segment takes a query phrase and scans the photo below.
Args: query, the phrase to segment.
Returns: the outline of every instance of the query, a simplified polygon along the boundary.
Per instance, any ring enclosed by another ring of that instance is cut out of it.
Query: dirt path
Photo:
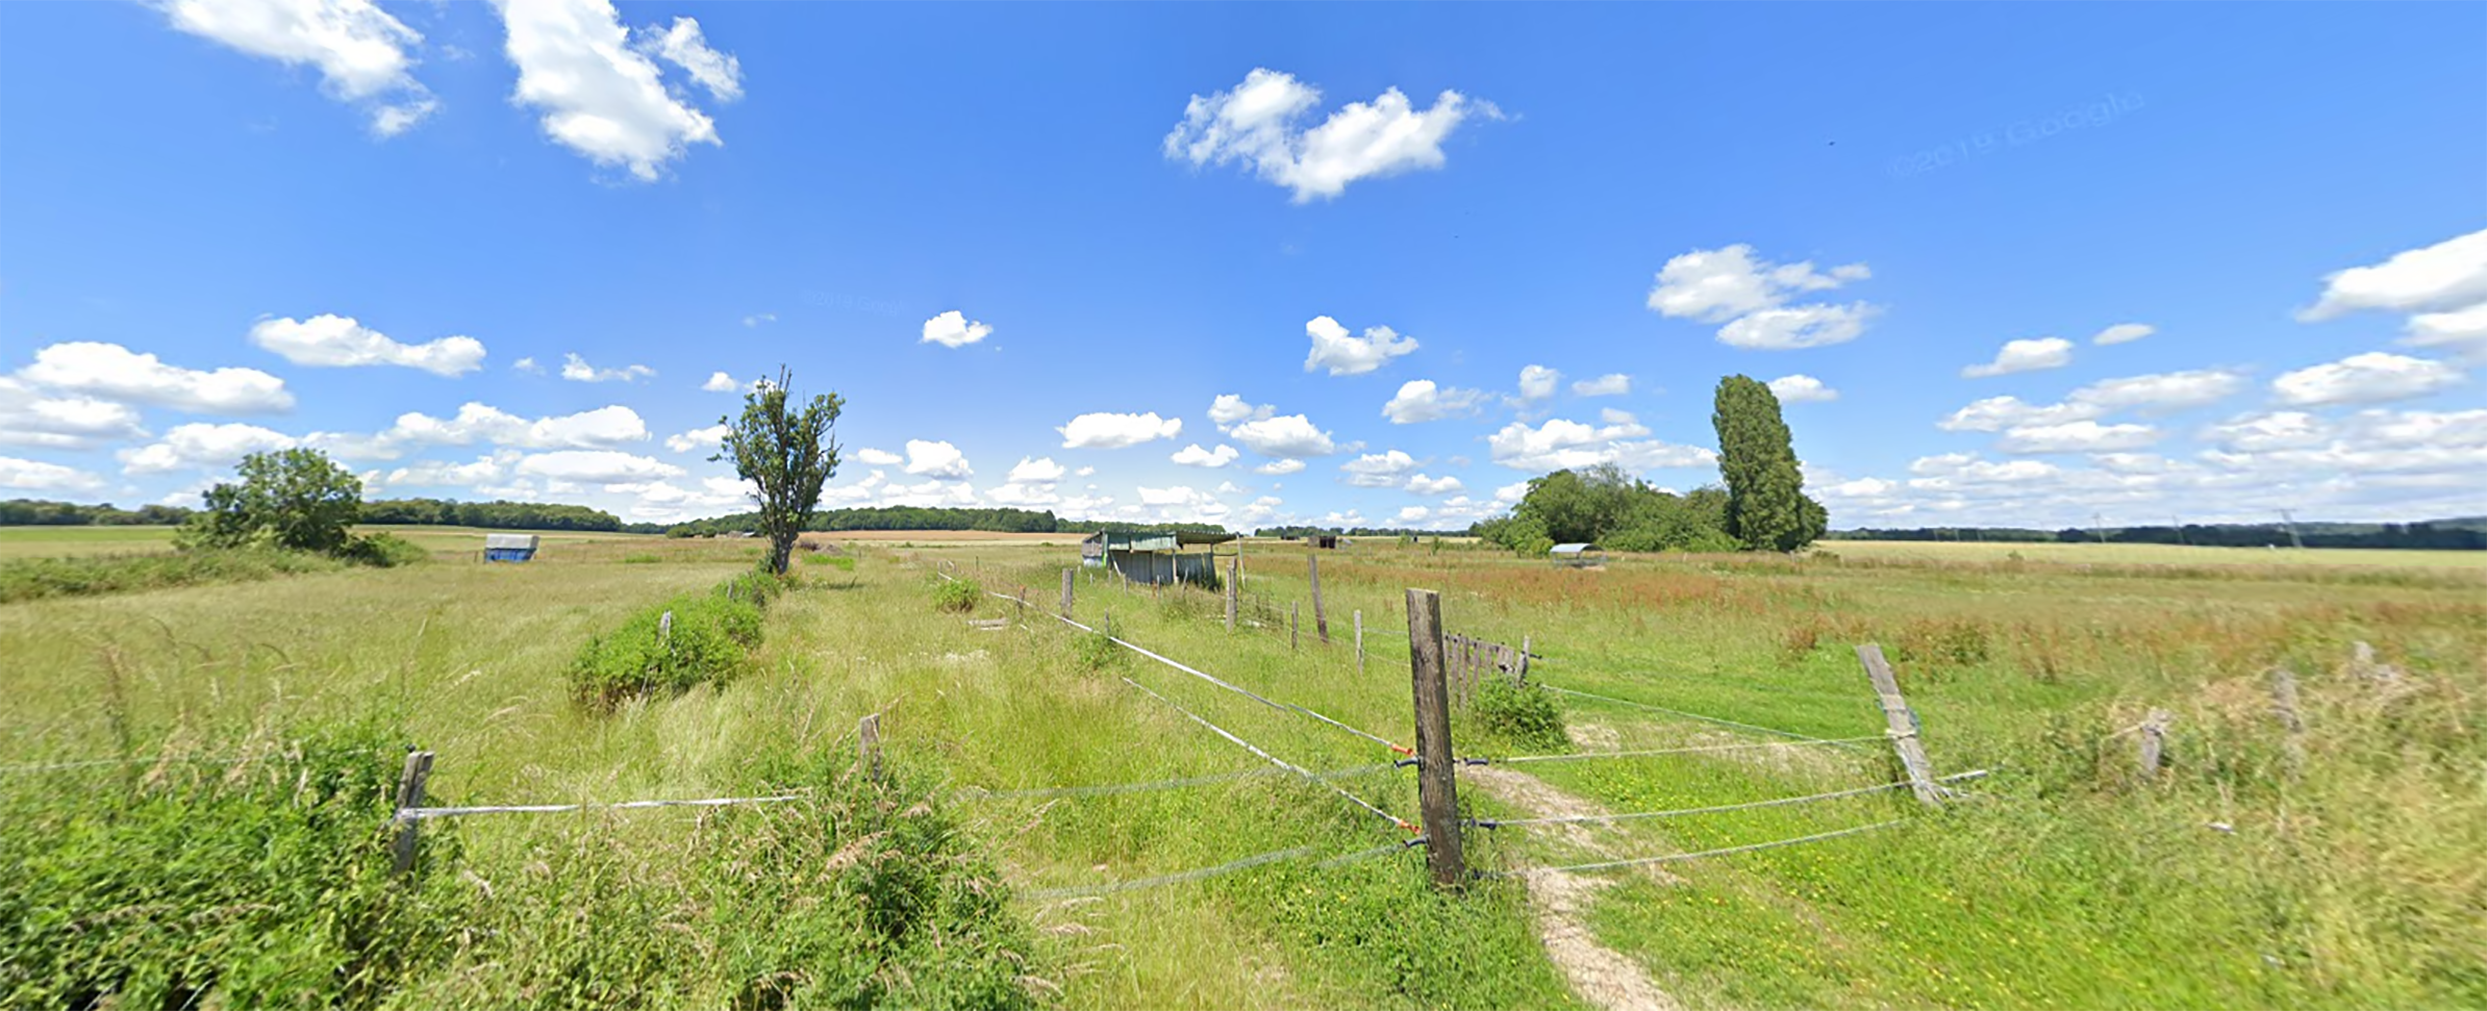
[[[1680,1011],[1681,1005],[1661,990],[1633,958],[1603,945],[1586,925],[1587,911],[1597,892],[1613,884],[1611,879],[1565,873],[1532,873],[1525,878],[1536,911],[1539,931],[1552,962],[1582,998],[1609,1011]],[[1476,787],[1532,817],[1574,817],[1607,814],[1601,806],[1551,786],[1527,774],[1488,766],[1464,770],[1460,775],[1463,785]],[[1564,825],[1557,831],[1571,850],[1600,857],[1617,856],[1589,825]],[[1644,871],[1663,883],[1673,883],[1676,879],[1652,864]]]

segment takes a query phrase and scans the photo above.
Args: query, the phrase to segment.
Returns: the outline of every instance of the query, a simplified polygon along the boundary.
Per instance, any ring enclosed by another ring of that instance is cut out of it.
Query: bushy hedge
[[[1552,690],[1538,684],[1524,683],[1502,676],[1487,676],[1478,683],[1468,702],[1468,714],[1477,730],[1512,744],[1540,749],[1555,749],[1568,746],[1568,737],[1561,707]]]
[[[368,1006],[381,1000],[416,964],[452,944],[458,883],[418,868],[412,882],[392,878],[388,828],[403,739],[369,723],[317,731],[257,760],[114,767],[12,777],[0,786],[0,864],[0,1007],[267,1007]],[[442,868],[454,863],[455,835],[444,827],[426,832],[426,863]]]
[[[96,595],[216,583],[257,581],[290,574],[339,570],[344,562],[312,554],[265,549],[236,549],[52,558],[30,558],[0,562],[0,603],[52,597]]]
[[[680,693],[701,684],[724,684],[743,674],[749,664],[749,653],[761,644],[763,609],[786,585],[773,575],[755,570],[738,576],[705,593],[684,594],[635,613],[612,633],[589,640],[575,657],[567,674],[575,696],[588,707],[603,710],[633,696]]]
[[[971,614],[978,606],[984,595],[980,585],[971,580],[939,580],[933,588],[933,602],[937,610]]]

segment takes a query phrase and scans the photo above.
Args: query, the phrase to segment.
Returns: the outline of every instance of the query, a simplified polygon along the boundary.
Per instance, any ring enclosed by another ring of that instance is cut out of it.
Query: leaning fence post
[[[1898,688],[1896,678],[1877,644],[1857,645],[1856,652],[1870,678],[1887,721],[1887,732],[1900,759],[1913,791],[1919,800],[1929,806],[1941,806],[1941,788],[1934,782],[1931,764],[1919,736],[1920,724]]]
[[[2287,669],[2275,667],[2271,672],[2274,712],[2285,732],[2285,754],[2288,774],[2292,779],[2300,774],[2305,761],[2304,727],[2295,675]]]
[[[859,746],[859,763],[867,778],[878,780],[881,772],[881,750],[878,726],[878,713],[862,716],[857,727]]]
[[[1074,568],[1065,568],[1062,573],[1060,608],[1062,617],[1068,618],[1072,616],[1074,596]]]
[[[2168,711],[2154,708],[2150,710],[2140,727],[2137,743],[2137,763],[2140,774],[2145,780],[2155,779],[2162,764],[2165,737],[2167,728],[2173,717]]]
[[[396,801],[396,832],[393,855],[393,874],[404,875],[412,870],[416,857],[420,820],[407,812],[424,806],[425,789],[435,756],[432,751],[415,751],[408,754],[403,767]]]
[[[1438,887],[1459,884],[1465,872],[1457,810],[1455,776],[1438,593],[1410,588],[1406,592],[1420,798],[1420,815],[1432,878]]]
[[[1318,550],[1307,553],[1308,565],[1308,577],[1318,639],[1325,645],[1329,643],[1325,610],[1319,582],[1318,565]]]

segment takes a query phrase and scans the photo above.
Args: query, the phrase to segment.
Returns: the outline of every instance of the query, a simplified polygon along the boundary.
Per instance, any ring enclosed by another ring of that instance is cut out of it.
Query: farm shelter
[[[1557,544],[1549,550],[1549,557],[1557,566],[1591,569],[1603,569],[1605,562],[1604,552],[1593,544],[1581,543]]]
[[[1218,586],[1216,545],[1237,541],[1235,534],[1187,532],[1163,533],[1115,533],[1099,532],[1082,541],[1083,566],[1109,568],[1131,582],[1153,584],[1188,582],[1207,587]]]
[[[530,562],[538,547],[539,541],[538,535],[493,533],[486,535],[484,560],[488,562]]]

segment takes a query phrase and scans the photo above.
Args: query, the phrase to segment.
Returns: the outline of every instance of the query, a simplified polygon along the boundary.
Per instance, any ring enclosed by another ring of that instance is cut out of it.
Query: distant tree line
[[[546,503],[496,501],[480,503],[417,498],[363,502],[357,522],[368,524],[445,525],[527,530],[618,531],[626,528],[613,514],[583,506]],[[0,526],[65,525],[180,525],[188,523],[199,511],[183,507],[152,505],[127,511],[108,504],[88,505],[40,500],[18,499],[0,502]],[[649,528],[644,532],[662,532],[662,526],[640,525]]]
[[[1522,554],[1536,555],[1559,543],[1593,543],[1607,550],[1645,552],[1667,551],[1718,552],[1738,550],[1741,542],[1726,532],[1729,493],[1723,489],[1706,486],[1680,495],[1654,488],[1610,463],[1579,471],[1565,470],[1530,481],[1528,492],[1510,514],[1481,521],[1470,529],[1474,535]]]
[[[1299,539],[1317,536],[1333,536],[1379,538],[1462,536],[1473,533],[1473,527],[1432,530],[1413,528],[1406,528],[1293,525],[1257,529],[1257,536],[1290,539]]]
[[[624,529],[621,520],[610,513],[584,506],[548,503],[497,501],[479,503],[420,498],[371,501],[362,506],[361,523],[372,524],[441,525],[533,530],[614,532]]]
[[[2363,548],[2429,550],[2487,550],[2487,516],[2400,524],[2301,523],[2293,540],[2285,524],[2219,524],[2109,528],[2066,528],[2054,531],[2013,528],[1864,529],[1834,532],[1825,539],[1839,540],[2024,542],[2158,544],[2230,547],[2289,547],[2298,542],[2309,548]]]
[[[1054,533],[1067,529],[1050,511],[1031,511],[1012,508],[981,509],[892,506],[815,511],[802,528],[808,531],[925,530],[967,530],[1020,533]],[[675,536],[695,536],[757,531],[759,514],[748,512],[678,523],[665,529]]]
[[[35,499],[13,499],[0,502],[0,526],[169,525],[186,523],[196,510],[176,506],[150,505],[134,510],[124,510],[110,504],[88,505]]]

